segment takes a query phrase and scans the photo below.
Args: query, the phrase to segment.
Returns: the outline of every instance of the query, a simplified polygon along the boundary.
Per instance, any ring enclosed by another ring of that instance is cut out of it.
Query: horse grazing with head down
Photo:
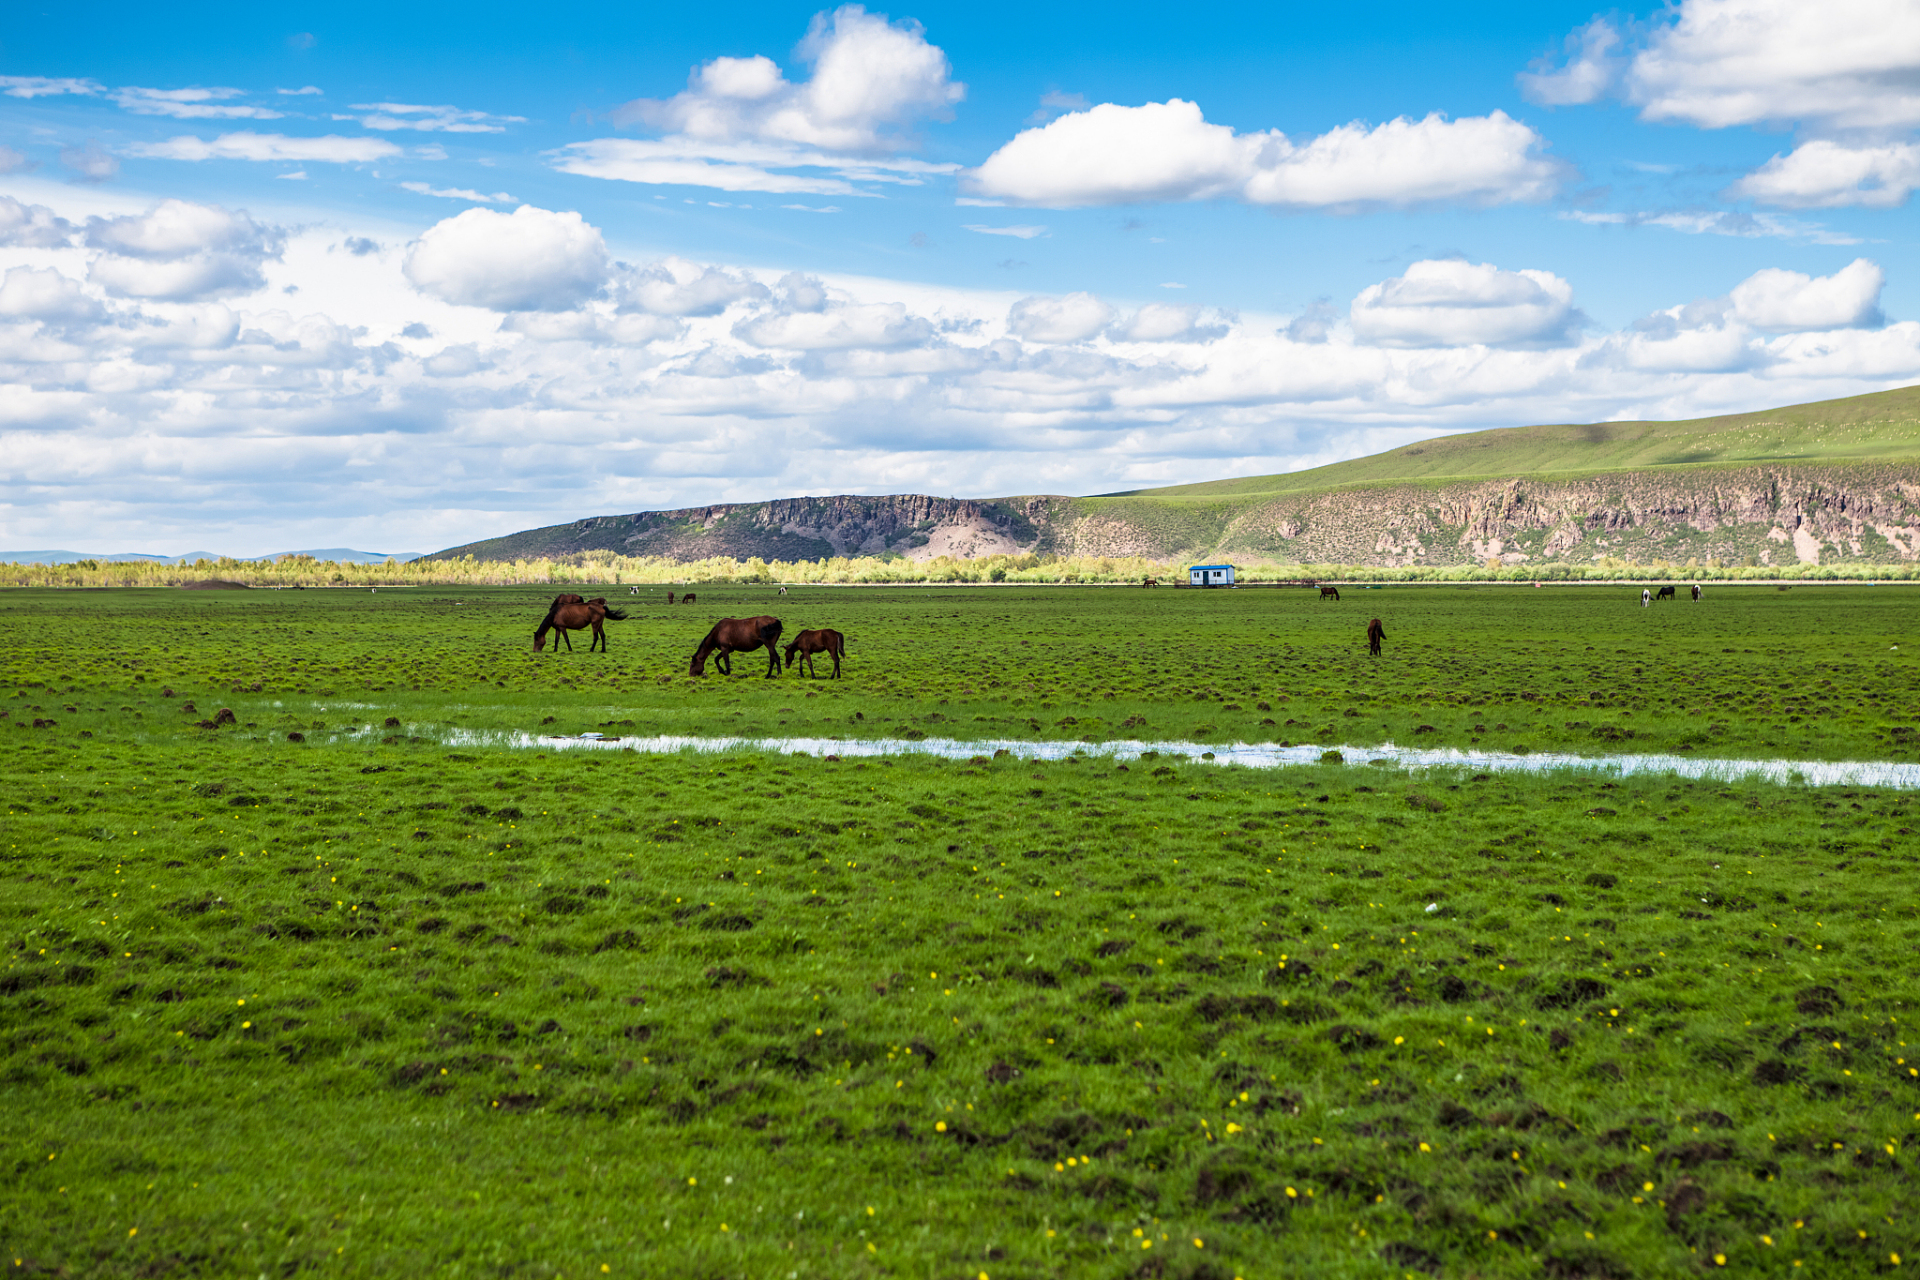
[[[1331,586],[1321,586],[1319,589],[1320,599],[1324,600],[1330,598],[1337,602],[1341,599],[1337,587]]]
[[[829,629],[803,631],[785,646],[785,662],[790,667],[794,666],[796,651],[811,678],[815,673],[813,669],[813,654],[828,653],[833,659],[833,679],[840,678],[840,665],[845,649],[845,639],[841,632]]]
[[[1675,587],[1668,585],[1660,588],[1655,594],[1655,600],[1671,600],[1676,598]]]
[[[564,641],[569,652],[572,648],[568,631],[575,629],[591,629],[593,637],[589,651],[606,649],[606,637],[602,623],[608,620],[625,620],[628,615],[622,610],[610,608],[603,596],[587,601],[576,595],[557,596],[534,636],[534,647],[537,652],[545,649],[548,631],[556,632],[555,649]]]
[[[717,670],[723,675],[731,676],[730,655],[734,652],[746,652],[765,647],[769,662],[767,678],[771,678],[783,668],[777,647],[783,623],[770,615],[744,619],[723,619],[708,633],[691,659],[689,675],[704,676],[706,660],[712,655]]]
[[[1370,655],[1378,656],[1382,653],[1381,643],[1386,637],[1382,624],[1377,617],[1370,621],[1367,632]]]
[[[684,595],[680,602],[684,606],[696,603],[696,597],[695,593],[689,592]]]

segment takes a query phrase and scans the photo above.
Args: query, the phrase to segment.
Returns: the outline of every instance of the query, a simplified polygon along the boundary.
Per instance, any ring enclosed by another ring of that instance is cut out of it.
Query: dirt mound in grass
[[[236,581],[212,579],[180,584],[179,589],[188,590],[243,590],[250,589],[248,584]]]

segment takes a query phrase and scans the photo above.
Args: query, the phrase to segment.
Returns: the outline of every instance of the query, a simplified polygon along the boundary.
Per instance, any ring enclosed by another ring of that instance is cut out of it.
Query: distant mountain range
[[[1389,566],[1625,561],[1748,563],[1895,562],[1920,560],[1920,386],[1856,397],[1684,422],[1623,422],[1507,428],[1440,437],[1377,455],[1305,471],[1083,497],[1044,494],[985,500],[906,495],[802,497],[585,518],[435,552],[427,559],[515,560],[607,551],[687,562],[714,556],[794,561],[893,553],[914,560],[1024,553]]]
[[[26,551],[0,551],[0,563],[59,565],[89,560],[111,563],[150,562],[171,565],[190,564],[201,559],[216,561],[222,558],[220,553],[200,551],[175,556],[128,552],[108,554],[79,552],[64,550],[30,550]],[[271,561],[285,555],[309,556],[317,560],[356,564],[378,564],[390,559],[402,564],[420,558],[423,553],[373,553],[344,548],[332,548],[276,553],[269,555],[231,558],[244,563]]]

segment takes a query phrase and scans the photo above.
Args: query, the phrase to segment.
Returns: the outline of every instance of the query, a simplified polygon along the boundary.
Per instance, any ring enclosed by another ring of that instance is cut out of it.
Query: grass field
[[[224,705],[263,735],[370,726],[394,715],[414,734],[497,727],[575,732],[1122,739],[1482,746],[1498,750],[1691,751],[1710,756],[1913,760],[1920,757],[1920,599],[1907,587],[1709,587],[1704,598],[1641,608],[1637,587],[1433,587],[1349,588],[1337,604],[1300,589],[1195,590],[960,588],[701,588],[696,606],[665,606],[665,589],[617,598],[634,616],[609,625],[609,653],[533,653],[530,640],[551,590],[21,592],[0,593],[0,676],[67,730],[180,734]],[[717,618],[780,615],[789,631],[831,626],[849,637],[843,679],[764,678],[764,657],[740,655],[732,678],[687,676],[687,658]],[[1366,654],[1364,628],[1377,615],[1389,636],[1381,660]]]
[[[1389,590],[1326,605],[1294,592],[738,590],[674,611],[640,601],[605,655],[532,655],[533,593],[11,593],[0,597],[3,960],[0,964],[0,1244],[19,1275],[1212,1277],[1882,1275],[1910,1269],[1920,1238],[1908,1212],[1920,1118],[1912,795],[1566,775],[1407,774],[1373,767],[1228,770],[1177,757],[1060,763],[472,751],[440,745],[448,728],[761,731],[1069,737],[1205,736],[1416,740],[1641,749],[1911,760],[1916,706],[1899,589],[1732,590],[1646,611],[1623,590]],[[752,654],[695,688],[683,663],[713,615],[766,611],[850,635],[843,681],[760,680]],[[1377,613],[1390,637],[1377,665],[1357,641]]]

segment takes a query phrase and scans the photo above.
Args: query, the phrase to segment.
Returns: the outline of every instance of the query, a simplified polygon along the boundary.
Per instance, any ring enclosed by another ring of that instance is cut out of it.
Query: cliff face
[[[1308,492],[1205,498],[1032,496],[997,500],[970,500],[911,495],[802,498],[595,517],[438,552],[434,558],[504,559],[565,556],[595,550],[687,560],[716,556],[794,561],[895,552],[916,559],[1030,552],[1174,559],[1233,557],[1290,562],[1376,565],[1587,562],[1605,558],[1766,564],[1910,561],[1920,557],[1920,468],[1893,465],[1807,466],[1770,464],[1720,469],[1643,471],[1556,479],[1507,479],[1451,483],[1387,483]]]
[[[1057,513],[1049,525],[1058,549],[1106,555],[1154,539],[1141,537],[1157,523],[1176,537],[1162,540],[1166,553],[1207,550],[1305,562],[1383,565],[1589,561],[1604,558],[1773,564],[1834,560],[1892,562],[1920,558],[1920,469],[1891,465],[1829,466],[1762,465],[1705,470],[1645,471],[1560,479],[1507,479],[1456,483],[1384,484],[1310,493],[1250,496],[1230,512],[1214,501],[1207,511],[1150,510],[1147,498],[1086,500],[1071,505],[1106,509]]]
[[[593,517],[445,550],[432,558],[502,559],[563,556],[594,550],[692,560],[715,556],[795,561],[896,552],[917,559],[946,555],[966,558],[1030,550],[1040,537],[1024,503],[968,500],[914,495],[865,496],[839,495]]]

